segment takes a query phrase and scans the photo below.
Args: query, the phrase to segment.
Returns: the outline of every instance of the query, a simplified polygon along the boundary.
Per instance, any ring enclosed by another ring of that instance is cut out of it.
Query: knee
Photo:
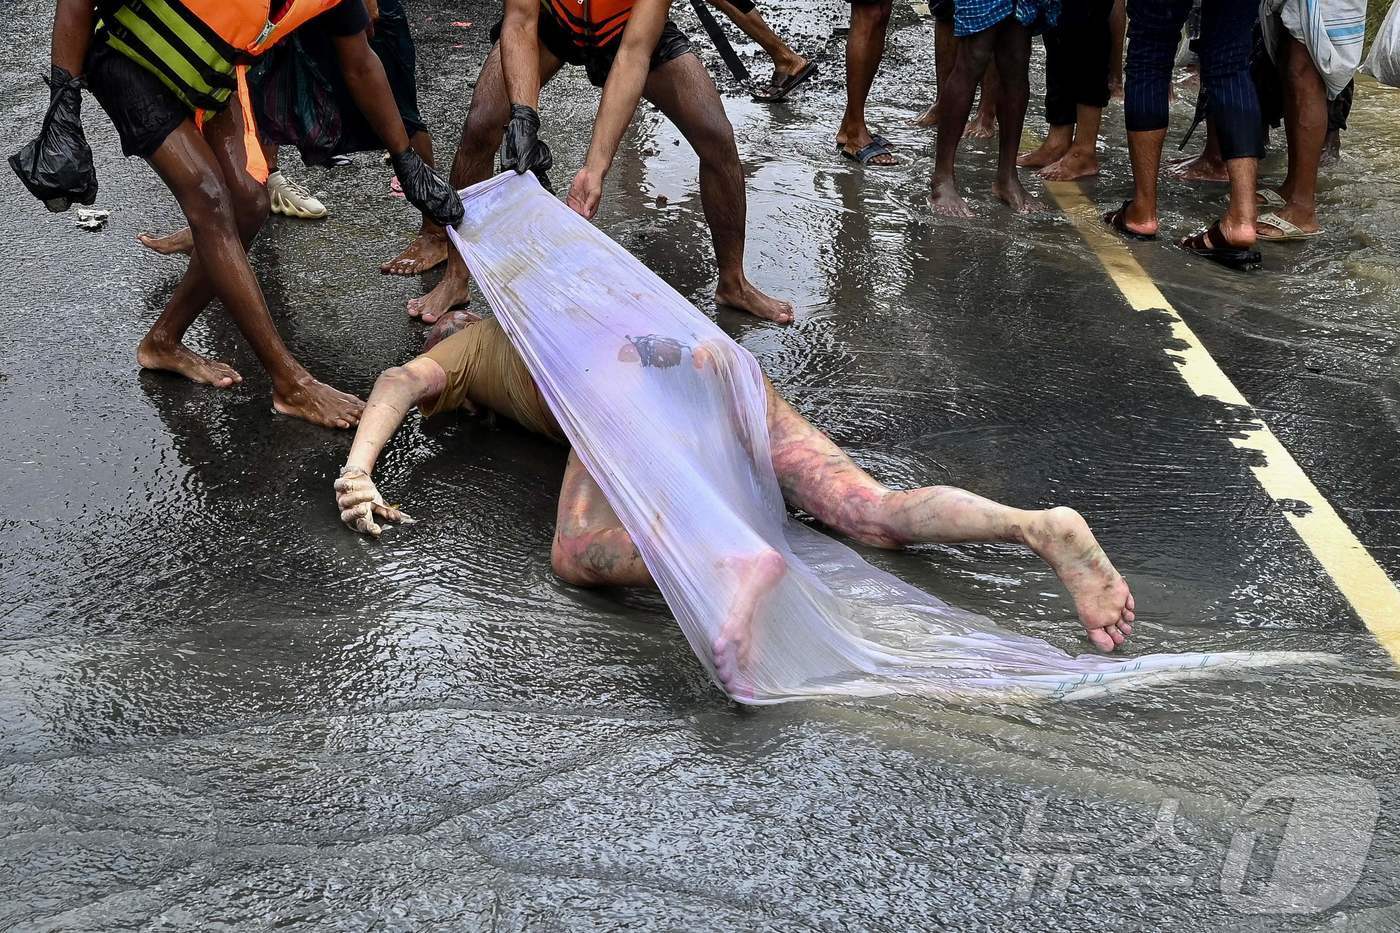
[[[250,236],[260,230],[270,215],[270,196],[265,185],[256,183],[253,179],[249,178],[247,183],[239,185],[233,193],[234,213],[241,233],[246,236]]]
[[[885,28],[890,20],[893,6],[893,0],[883,0],[877,3],[860,3],[852,5],[851,16],[852,26],[879,29]]]
[[[494,153],[499,146],[504,133],[505,125],[509,118],[509,111],[502,106],[497,106],[495,102],[473,101],[465,122],[462,137],[462,147],[476,155]]]
[[[573,586],[584,587],[596,586],[598,582],[596,575],[590,569],[585,557],[589,536],[574,536],[557,529],[551,547],[551,563],[554,574],[562,581]]]
[[[232,195],[222,181],[211,173],[211,177],[206,177],[181,197],[180,206],[193,230],[219,233],[237,233],[236,218]]]
[[[738,167],[738,150],[732,126],[727,117],[722,111],[709,115],[697,125],[691,128],[689,140],[702,164],[714,168]]]

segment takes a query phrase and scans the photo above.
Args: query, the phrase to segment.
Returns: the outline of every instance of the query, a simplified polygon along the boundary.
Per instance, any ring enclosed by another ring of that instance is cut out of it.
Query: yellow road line
[[[1355,612],[1395,662],[1400,665],[1400,592],[1343,520],[1217,363],[1131,254],[1125,241],[1103,223],[1098,209],[1074,183],[1049,182],[1047,188],[1101,262],[1133,309],[1167,315],[1172,324],[1172,335],[1183,349],[1163,348],[1189,387],[1198,395],[1247,408],[1260,425],[1240,438],[1231,438],[1236,447],[1259,454],[1264,465],[1250,467],[1258,483],[1272,499],[1299,501],[1308,507],[1302,516],[1285,506],[1284,512],[1291,525],[1332,579]]]

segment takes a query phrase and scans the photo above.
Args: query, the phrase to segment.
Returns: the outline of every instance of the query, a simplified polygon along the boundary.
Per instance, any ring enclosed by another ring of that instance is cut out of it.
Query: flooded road
[[[749,180],[749,267],[757,285],[798,303],[798,322],[784,329],[721,311],[718,323],[753,353],[788,400],[891,486],[949,482],[1018,506],[1071,505],[1083,511],[1137,594],[1136,652],[1236,649],[1332,651],[1346,663],[1181,684],[1099,701],[1029,708],[955,708],[911,699],[737,709],[710,684],[657,595],[578,591],[553,578],[548,551],[564,454],[540,438],[466,419],[409,423],[381,460],[379,487],[422,522],[372,543],[339,525],[330,490],[351,438],[271,415],[269,384],[229,320],[212,312],[191,333],[195,348],[233,362],[247,381],[224,393],[134,370],[134,349],[185,265],[146,253],[133,236],[181,223],[173,201],[144,163],[120,160],[114,132],[90,97],[86,122],[112,222],[94,235],[42,210],[7,171],[0,188],[10,259],[0,271],[7,312],[0,330],[0,744],[0,928],[38,931],[135,929],[1392,930],[1400,927],[1400,682],[1394,664],[1250,470],[1255,460],[1232,441],[1261,416],[1391,579],[1400,578],[1396,356],[1400,319],[1400,92],[1362,85],[1339,167],[1327,170],[1320,216],[1330,235],[1302,246],[1267,248],[1263,273],[1236,277],[1154,243],[1131,251],[1256,411],[1198,397],[1176,371],[1168,320],[1131,309],[1075,226],[1057,211],[1020,219],[989,200],[993,147],[969,143],[959,167],[977,219],[935,222],[923,204],[932,137],[907,123],[932,96],[932,26],[900,3],[870,114],[910,161],[893,171],[860,171],[832,150],[842,99],[841,4],[803,0],[769,17],[800,51],[821,53],[822,76],[786,105],[764,109],[721,80]],[[422,342],[402,303],[432,285],[378,274],[416,224],[374,156],[339,170],[302,169],[290,152],[284,168],[323,194],[333,213],[322,224],[274,220],[253,250],[255,268],[287,342],[312,371],[360,394]],[[714,262],[697,197],[695,160],[671,126],[644,108],[609,180],[599,224],[704,311],[713,311]],[[1014,547],[927,547],[865,557],[944,599],[1075,651],[1086,651],[1070,600],[1035,557]],[[412,2],[425,114],[447,159],[496,13],[494,5]],[[39,125],[49,6],[22,0],[4,22],[3,117],[13,148]],[[583,159],[596,92],[571,73],[544,94],[545,133],[563,177]],[[1165,183],[1163,233],[1189,233],[1211,218],[1223,191]],[[1117,105],[1089,198],[1116,206],[1130,186]],[[722,68],[687,10],[680,18],[717,76]]]

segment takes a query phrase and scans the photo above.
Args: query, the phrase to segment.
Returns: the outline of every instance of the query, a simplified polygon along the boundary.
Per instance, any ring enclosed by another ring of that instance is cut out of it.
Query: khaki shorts
[[[427,351],[423,356],[436,362],[447,375],[446,386],[436,399],[418,406],[423,416],[430,417],[442,412],[463,407],[484,408],[510,419],[527,429],[567,444],[566,439],[541,395],[524,362],[509,340],[501,326],[494,318],[486,318],[465,328]]]

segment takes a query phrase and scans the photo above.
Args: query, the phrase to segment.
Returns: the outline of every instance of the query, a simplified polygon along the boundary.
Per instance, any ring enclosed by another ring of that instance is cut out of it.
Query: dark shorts
[[[940,22],[951,23],[954,21],[954,0],[935,0],[930,5],[932,15]]]
[[[185,120],[193,118],[193,111],[150,72],[122,54],[111,49],[105,42],[95,41],[85,66],[85,79],[89,88],[116,128],[124,155],[150,158],[172,132]]]
[[[542,9],[538,23],[538,33],[541,44],[552,54],[566,64],[585,67],[589,82],[600,89],[605,83],[620,45],[621,39],[596,49],[583,49],[576,45],[567,30]],[[691,40],[669,19],[664,27],[652,56],[650,67],[653,70],[691,51]],[[490,33],[493,43],[499,41],[503,21],[497,21]]]

